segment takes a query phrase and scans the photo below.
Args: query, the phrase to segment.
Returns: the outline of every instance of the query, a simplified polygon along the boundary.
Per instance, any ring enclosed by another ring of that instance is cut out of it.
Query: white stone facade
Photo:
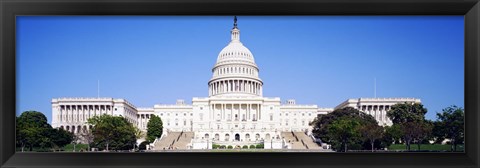
[[[117,116],[122,116],[126,118],[131,124],[137,125],[137,115],[138,113],[137,108],[127,101],[123,99],[103,98],[59,98],[55,99],[52,99],[52,126],[55,128],[62,128],[70,131],[76,133],[81,133],[91,128],[87,123],[87,120],[92,117],[105,114]]]
[[[378,121],[379,125],[385,125],[390,126],[393,124],[391,120],[386,115],[387,111],[391,109],[391,106],[400,103],[421,103],[420,99],[412,98],[359,98],[357,99],[349,99],[336,106],[335,109],[338,109],[348,107],[352,107],[359,110],[371,115]]]
[[[297,105],[295,100],[287,100],[284,104],[279,97],[263,97],[263,82],[259,77],[259,69],[254,60],[253,54],[240,41],[240,31],[235,23],[231,33],[231,41],[219,54],[216,62],[212,69],[212,77],[208,83],[208,97],[193,97],[191,105],[182,100],[177,100],[177,104],[167,105],[155,105],[151,108],[137,108],[123,99],[103,98],[61,98],[52,100],[53,127],[66,129],[76,133],[90,127],[86,123],[88,118],[98,115],[105,114],[127,117],[128,121],[145,131],[148,122],[152,115],[159,116],[162,120],[164,128],[164,133],[185,131],[194,133],[194,138],[191,145],[194,148],[208,148],[210,141],[219,144],[253,144],[265,141],[265,146],[269,148],[284,148],[285,145],[281,138],[281,132],[312,132],[309,124],[315,117],[329,113],[335,109],[349,106],[354,107],[374,116],[381,123],[389,124],[384,115],[385,111],[393,104],[406,101],[421,101],[417,99],[405,99],[401,98],[383,99],[378,98],[372,99],[361,98],[357,99],[349,99],[334,108],[320,108],[316,105]]]

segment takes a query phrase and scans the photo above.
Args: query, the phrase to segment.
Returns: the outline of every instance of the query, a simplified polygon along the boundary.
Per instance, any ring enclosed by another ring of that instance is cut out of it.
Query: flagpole
[[[374,97],[376,98],[377,97],[376,94],[376,78],[374,78]]]

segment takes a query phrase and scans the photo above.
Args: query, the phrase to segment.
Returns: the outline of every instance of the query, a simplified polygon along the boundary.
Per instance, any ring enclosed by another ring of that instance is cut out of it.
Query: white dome
[[[253,55],[250,50],[243,45],[240,41],[231,41],[226,47],[222,49],[218,56],[217,60],[217,64],[218,64],[225,61],[247,61],[254,64],[255,63]]]

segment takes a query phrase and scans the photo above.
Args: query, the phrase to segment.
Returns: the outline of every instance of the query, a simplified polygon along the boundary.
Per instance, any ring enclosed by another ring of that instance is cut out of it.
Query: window
[[[193,116],[193,113],[190,113],[190,116]]]
[[[184,116],[186,116],[186,113],[184,113]]]
[[[204,121],[203,120],[203,113],[198,114],[200,115],[200,120]]]
[[[273,114],[270,114],[270,121],[273,121]]]
[[[186,126],[186,120],[184,120],[184,126]]]

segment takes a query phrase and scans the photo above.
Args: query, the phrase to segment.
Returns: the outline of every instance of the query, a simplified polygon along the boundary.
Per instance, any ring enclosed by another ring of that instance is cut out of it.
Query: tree
[[[150,143],[154,142],[155,139],[161,137],[161,136],[163,133],[163,124],[161,118],[155,115],[152,115],[152,116],[147,124],[147,141],[151,142]]]
[[[423,107],[423,105],[419,103],[410,103],[404,102],[406,103],[401,103],[393,105],[389,111],[387,113],[387,117],[395,124],[403,124],[409,122],[420,122],[424,120],[424,117],[427,112],[427,109]]]
[[[420,150],[421,143],[426,139],[431,136],[432,131],[433,127],[433,122],[429,121],[430,120],[426,120],[424,121],[415,123],[414,135],[413,136],[416,142],[417,142],[418,150]]]
[[[83,136],[88,146],[88,151],[91,151],[90,144],[94,142],[94,136],[92,132],[92,130],[86,130],[88,131],[84,133]]]
[[[80,136],[79,134],[73,134],[73,139],[71,143],[73,144],[73,152],[77,151],[76,150],[76,146],[81,137]]]
[[[328,125],[329,125],[334,121],[338,120],[339,118],[346,117],[354,119],[358,119],[359,123],[360,121],[362,125],[375,124],[379,125],[378,124],[378,122],[370,115],[360,111],[351,107],[345,107],[347,108],[337,109],[332,112],[325,115],[321,115],[315,118],[310,124],[313,128],[312,133],[323,141],[328,143],[330,142],[330,138],[331,137],[327,136],[328,132]]]
[[[52,133],[50,137],[51,137],[52,142],[56,147],[61,148],[65,146],[73,141],[73,133],[67,131],[62,129],[52,129]]]
[[[337,146],[337,149],[339,148],[338,146],[343,147],[345,152],[348,150],[347,146],[350,141],[352,141],[352,138],[359,136],[358,127],[361,124],[357,121],[350,118],[344,117],[334,121],[332,123],[328,125],[327,130],[328,128],[328,132],[327,136],[330,138],[333,145]]]
[[[51,141],[48,136],[52,128],[51,125],[48,124],[47,119],[43,113],[35,111],[24,111],[20,116],[16,118],[16,142],[18,146],[21,146],[23,152],[24,148],[28,146],[30,151],[32,151],[34,146],[37,147],[43,146],[42,147],[51,146]]]
[[[94,146],[100,149],[104,149],[108,151],[111,149],[116,150],[123,150],[132,149],[133,145],[136,141],[135,135],[134,126],[130,123],[123,117],[120,116],[102,115],[100,116],[96,116],[92,118],[88,119],[87,123],[93,125],[92,132],[94,137],[93,142],[93,146]]]
[[[427,113],[427,109],[423,107],[423,105],[419,103],[410,103],[404,102],[406,103],[401,103],[393,105],[389,111],[387,111],[387,116],[393,123],[393,125],[399,126],[402,134],[402,138],[406,145],[406,149],[408,150],[412,149],[410,147],[412,141],[416,138],[418,138],[421,133],[422,132],[417,129],[422,128],[422,125],[425,120],[425,114]]]
[[[402,131],[399,124],[395,124],[391,126],[387,126],[384,128],[385,132],[384,135],[382,139],[382,142],[386,148],[387,147],[389,146],[393,143],[399,142],[398,141],[401,137],[402,139]]]
[[[367,125],[364,125],[359,128],[359,131],[364,139],[370,141],[371,146],[371,150],[373,153],[374,149],[374,144],[375,140],[379,139],[383,137],[384,131],[383,127],[382,127],[378,125],[371,124]]]
[[[141,139],[145,137],[145,133],[140,129],[136,127],[134,127],[135,137],[137,139]],[[134,149],[135,150],[136,143],[135,142]]]
[[[443,137],[447,138],[451,140],[451,149],[452,151],[456,151],[456,147],[459,142],[462,143],[462,142],[464,138],[464,109],[453,105],[442,110],[442,113],[437,113],[437,117],[438,123],[435,125],[437,126],[436,131],[438,131],[441,137]]]

